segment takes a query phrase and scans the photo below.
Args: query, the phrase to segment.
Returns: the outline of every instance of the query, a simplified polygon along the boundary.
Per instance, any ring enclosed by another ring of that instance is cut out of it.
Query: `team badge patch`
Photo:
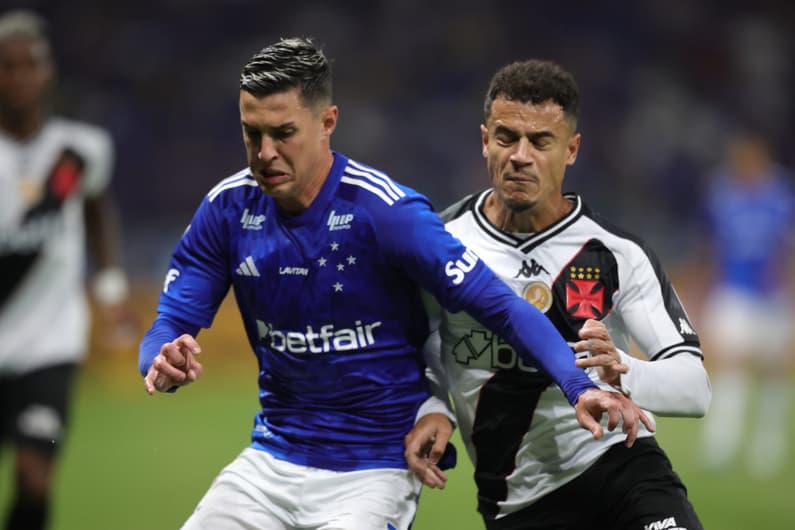
[[[566,284],[566,309],[572,316],[587,319],[601,319],[604,315],[605,308],[604,299],[605,291],[604,286],[600,280],[600,268],[571,266],[570,271],[570,276]]]
[[[523,290],[522,297],[533,305],[543,313],[546,313],[552,305],[552,293],[549,287],[544,282],[538,281],[532,281]]]

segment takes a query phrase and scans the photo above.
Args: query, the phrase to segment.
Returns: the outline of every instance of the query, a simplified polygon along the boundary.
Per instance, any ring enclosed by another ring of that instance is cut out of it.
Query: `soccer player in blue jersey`
[[[733,135],[727,146],[726,162],[710,174],[705,211],[709,237],[705,243],[709,254],[698,261],[710,264],[711,272],[702,284],[710,287],[703,317],[708,340],[719,359],[712,368],[714,400],[711,412],[706,418],[703,440],[703,464],[717,470],[734,461],[745,437],[749,442],[746,463],[751,474],[760,478],[769,478],[782,470],[787,458],[793,363],[792,342],[795,240],[795,198],[792,173],[775,162],[769,142],[758,132],[749,129]],[[755,413],[748,414],[751,402],[756,402]]]
[[[406,467],[403,439],[419,418],[425,431],[452,429],[443,407],[429,392],[421,349],[429,331],[419,289],[432,293],[451,312],[464,309],[511,342],[523,360],[545,371],[562,389],[582,425],[597,437],[604,435],[599,419],[607,412],[609,430],[615,429],[622,415],[627,444],[633,444],[640,422],[652,426],[636,405],[622,395],[599,390],[576,364],[571,350],[541,313],[506,288],[476,255],[447,233],[425,197],[399,184],[380,171],[330,150],[330,138],[337,124],[338,108],[332,104],[330,65],[322,52],[308,39],[285,39],[263,49],[244,66],[240,80],[240,114],[249,167],[222,181],[207,194],[173,254],[162,291],[156,319],[141,343],[139,367],[149,394],[194,382],[202,373],[195,336],[202,327],[208,327],[229,288],[233,288],[250,344],[258,362],[260,411],[255,415],[251,445],[221,472],[186,523],[185,528],[407,529],[414,518],[420,483]]]

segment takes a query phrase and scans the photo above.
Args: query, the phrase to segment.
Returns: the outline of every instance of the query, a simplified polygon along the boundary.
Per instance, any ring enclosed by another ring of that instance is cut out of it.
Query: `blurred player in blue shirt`
[[[703,443],[704,461],[707,466],[719,469],[733,460],[746,434],[750,441],[748,460],[749,472],[760,477],[768,477],[781,469],[787,454],[791,393],[790,369],[792,365],[791,330],[793,324],[792,297],[793,245],[795,241],[795,199],[792,188],[792,175],[773,161],[769,145],[762,136],[754,132],[742,132],[734,136],[728,145],[726,163],[711,175],[706,204],[711,252],[711,290],[705,304],[704,317],[705,336],[719,360],[711,369],[713,388],[712,408],[706,419]],[[750,395],[757,385],[759,392],[756,414],[749,414]]]
[[[399,184],[380,171],[330,150],[330,138],[337,124],[338,108],[332,104],[330,66],[322,52],[308,39],[285,39],[262,50],[246,64],[241,75],[240,114],[249,167],[222,181],[207,194],[172,256],[161,295],[157,318],[141,343],[139,367],[149,394],[193,382],[202,374],[195,334],[209,325],[228,289],[233,288],[250,344],[258,362],[260,411],[254,418],[251,445],[220,473],[184,528],[408,528],[414,518],[420,483],[407,468],[402,439],[416,423],[420,429],[449,431],[452,427],[443,405],[429,391],[421,349],[429,331],[419,289],[428,290],[450,311],[466,310],[512,343],[523,360],[550,374],[574,407],[581,424],[599,438],[603,433],[599,420],[607,411],[611,430],[622,417],[628,445],[634,443],[639,421],[650,424],[638,407],[624,396],[599,390],[575,364],[572,351],[542,314],[506,288],[476,255],[447,233],[425,197]]]

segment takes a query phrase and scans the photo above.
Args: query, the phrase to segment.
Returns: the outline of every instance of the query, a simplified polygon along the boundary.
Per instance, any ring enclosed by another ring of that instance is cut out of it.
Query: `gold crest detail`
[[[35,182],[31,179],[21,179],[18,183],[18,195],[22,200],[26,207],[29,207],[40,201],[44,194],[44,188],[41,183]]]
[[[552,294],[550,288],[543,282],[539,281],[535,281],[528,284],[524,289],[522,293],[523,298],[533,305],[543,313],[549,310],[552,304]]]

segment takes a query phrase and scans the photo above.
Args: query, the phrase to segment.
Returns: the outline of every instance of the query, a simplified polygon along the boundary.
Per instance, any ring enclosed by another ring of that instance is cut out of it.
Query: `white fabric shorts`
[[[233,530],[244,529],[293,530],[407,530],[416,514],[421,483],[410,471],[397,469],[380,469],[346,472],[339,472],[297,465],[274,457],[268,453],[247,447],[235,460],[221,471],[182,528],[186,530]]]
[[[704,318],[705,331],[710,347],[710,354],[726,360],[754,360],[759,363],[780,361],[790,353],[789,339],[792,335],[793,318],[792,309],[783,298],[765,298],[737,289],[722,288],[712,293],[706,302]]]

